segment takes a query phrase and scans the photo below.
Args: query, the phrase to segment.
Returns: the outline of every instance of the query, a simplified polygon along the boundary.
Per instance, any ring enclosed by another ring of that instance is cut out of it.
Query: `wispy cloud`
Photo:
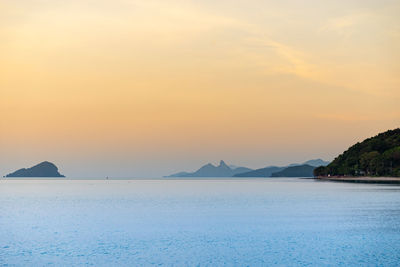
[[[337,17],[329,19],[328,20],[325,24],[320,27],[319,31],[322,32],[326,31],[329,32],[334,32],[341,35],[350,34],[354,31],[354,27],[360,24],[367,23],[373,20],[375,16],[372,13],[368,12],[364,12],[362,13],[358,13],[350,14],[345,16]]]

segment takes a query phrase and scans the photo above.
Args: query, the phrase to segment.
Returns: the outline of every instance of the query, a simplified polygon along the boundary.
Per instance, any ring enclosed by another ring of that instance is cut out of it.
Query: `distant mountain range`
[[[201,168],[194,172],[182,172],[176,173],[165,177],[231,177],[237,174],[251,171],[252,169],[244,167],[229,166],[222,160],[221,160],[218,166],[214,166],[213,164],[209,163],[201,167]]]
[[[249,172],[245,172],[234,175],[234,177],[271,177],[272,173],[273,173],[281,171],[287,167],[270,166],[268,167],[267,167],[250,171]]]
[[[263,168],[258,169],[248,172],[238,174],[233,177],[313,177],[313,170],[317,167],[321,166],[325,166],[330,163],[321,159],[313,159],[300,164],[295,163],[280,167],[276,166],[270,166]],[[305,166],[309,166],[312,168],[311,172],[304,171],[309,168]]]
[[[327,166],[330,162],[322,160],[323,159],[313,159],[308,161],[307,161],[302,164],[304,165],[308,165],[316,167],[323,166]]]
[[[284,177],[282,175],[291,175],[289,177],[312,177],[314,168],[320,166],[326,166],[329,162],[318,159],[315,159],[304,162],[303,164],[292,164],[285,166],[270,166],[254,170],[249,168],[243,167],[237,167],[232,165],[228,166],[222,159],[218,167],[210,163],[205,165],[198,170],[194,172],[181,172],[170,175],[164,177]],[[309,170],[311,166],[311,173]]]
[[[66,177],[58,172],[58,169],[53,163],[46,161],[43,162],[38,164],[30,168],[26,168],[20,169],[16,171],[5,176],[6,177]]]
[[[295,166],[288,167],[278,172],[273,173],[272,172],[271,177],[313,177],[313,171],[317,167],[306,164],[303,165]]]

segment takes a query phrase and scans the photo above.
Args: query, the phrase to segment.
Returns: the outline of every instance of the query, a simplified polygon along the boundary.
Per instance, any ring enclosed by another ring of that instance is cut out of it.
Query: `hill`
[[[251,171],[235,174],[234,177],[271,177],[271,174],[275,172],[278,172],[284,169],[285,167],[270,166],[268,167],[267,167]]]
[[[330,164],[325,167],[319,167],[315,169],[314,174],[316,176],[391,176],[400,177],[400,128],[394,130],[390,130],[367,139],[350,147],[350,148],[333,160]]]
[[[270,166],[263,168],[257,169],[252,171],[241,173],[234,175],[234,177],[272,177],[271,174],[279,172],[289,167],[291,167],[303,165],[309,165],[315,167],[321,166],[325,166],[329,164],[330,163],[321,159],[313,159],[308,161],[307,161],[302,164],[292,164],[285,166],[280,167],[276,166]]]
[[[181,172],[167,176],[165,177],[231,177],[236,174],[250,171],[253,170],[245,167],[233,167],[233,168],[229,166],[222,160],[221,160],[219,165],[218,166],[214,166],[214,165],[210,163],[203,166],[201,168],[194,172]]]
[[[277,172],[271,174],[271,177],[314,177],[313,172],[315,168],[316,167],[309,165],[305,164],[303,165],[288,167],[286,168],[281,171]]]
[[[316,167],[323,166],[327,166],[330,162],[322,160],[323,159],[312,159],[314,160],[310,160],[303,163],[304,164],[305,164]]]
[[[57,168],[53,163],[45,161],[45,162],[40,163],[30,168],[26,168],[20,169],[16,171],[5,176],[6,177],[65,177],[65,176],[59,173]]]

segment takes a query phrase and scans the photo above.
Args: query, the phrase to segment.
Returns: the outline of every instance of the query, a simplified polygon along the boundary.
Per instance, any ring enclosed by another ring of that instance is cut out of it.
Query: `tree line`
[[[337,157],[326,167],[321,166],[314,170],[314,175],[318,176],[393,176],[400,177],[400,128],[394,130],[390,130],[367,139],[360,143],[355,144],[342,154]]]

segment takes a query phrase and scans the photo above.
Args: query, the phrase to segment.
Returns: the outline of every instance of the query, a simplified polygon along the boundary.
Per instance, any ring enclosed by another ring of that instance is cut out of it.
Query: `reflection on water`
[[[323,265],[364,265],[400,266],[400,187],[391,185],[352,184],[323,182],[301,179],[279,179],[215,179],[119,180],[0,180],[0,263],[20,266],[53,264],[60,265],[130,266],[155,265],[211,265],[216,266]]]

